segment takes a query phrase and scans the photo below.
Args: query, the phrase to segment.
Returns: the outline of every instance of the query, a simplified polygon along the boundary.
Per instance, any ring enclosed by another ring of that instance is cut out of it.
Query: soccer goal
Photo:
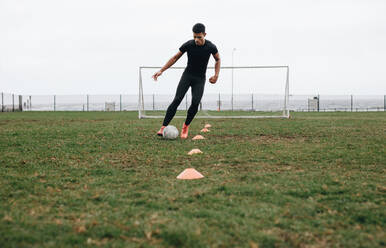
[[[219,79],[216,84],[211,84],[208,80],[214,73],[214,67],[208,67],[206,74],[206,83],[203,98],[202,98],[196,118],[289,118],[289,66],[244,66],[232,67],[221,67]],[[139,69],[139,89],[138,110],[139,118],[164,118],[168,106],[172,102],[181,76],[186,67],[171,67],[160,76],[156,82],[152,79],[152,75],[162,67],[142,66]],[[186,118],[186,113],[190,105],[191,97],[191,91],[189,90],[178,108],[175,118]]]

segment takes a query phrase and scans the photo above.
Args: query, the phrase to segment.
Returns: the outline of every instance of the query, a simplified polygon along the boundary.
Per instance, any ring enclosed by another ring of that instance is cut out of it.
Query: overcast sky
[[[290,80],[290,94],[386,94],[386,0],[240,0],[236,1],[182,0],[68,0],[64,1],[50,0],[0,0],[0,91],[21,94],[119,94],[138,93],[138,67],[142,65],[161,66],[178,51],[181,44],[192,38],[191,27],[199,21],[207,26],[207,38],[217,45],[224,66],[232,64],[232,49],[236,48],[234,59],[234,66],[261,65],[289,65],[291,69]],[[176,65],[185,67],[186,61],[185,54]]]

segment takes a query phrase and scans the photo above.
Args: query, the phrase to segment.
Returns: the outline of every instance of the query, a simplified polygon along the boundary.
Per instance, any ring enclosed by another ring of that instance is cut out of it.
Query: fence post
[[[251,94],[252,98],[252,111],[254,111],[254,102],[253,93]]]
[[[384,111],[386,111],[386,95],[384,95]]]
[[[218,111],[221,111],[221,100],[220,93],[219,91],[218,100]]]
[[[351,95],[351,112],[353,112],[353,95]]]
[[[318,94],[317,108],[318,113],[320,110],[320,95]]]
[[[32,110],[32,97],[30,94],[29,99],[29,106],[30,104],[29,109],[31,112]]]
[[[120,111],[122,111],[122,95],[120,93]]]
[[[89,95],[87,95],[87,113],[89,110]]]
[[[22,97],[22,95],[19,95],[19,110],[20,112],[23,111]]]
[[[1,112],[4,112],[4,93],[2,92],[1,94],[2,98],[1,103],[2,101],[2,106],[1,104],[2,108],[1,106]]]
[[[54,111],[56,111],[56,95],[54,95]]]
[[[14,97],[14,94],[12,94],[12,112],[15,112]]]
[[[155,98],[154,93],[152,98],[153,102],[153,112],[155,109]]]

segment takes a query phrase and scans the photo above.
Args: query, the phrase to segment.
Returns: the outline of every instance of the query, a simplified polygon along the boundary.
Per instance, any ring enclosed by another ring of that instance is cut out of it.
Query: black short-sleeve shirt
[[[218,51],[216,46],[211,42],[209,40],[205,40],[204,46],[198,46],[193,39],[184,43],[179,49],[183,53],[187,52],[188,58],[188,63],[185,71],[197,76],[205,77],[208,63],[211,54],[215,55]]]

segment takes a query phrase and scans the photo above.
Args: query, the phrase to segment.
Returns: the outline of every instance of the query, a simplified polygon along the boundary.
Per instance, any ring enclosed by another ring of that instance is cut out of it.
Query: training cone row
[[[201,173],[197,171],[193,168],[187,168],[177,176],[177,179],[187,180],[198,179],[204,178],[204,177]],[[190,155],[204,153],[199,149],[193,149],[187,154]],[[203,132],[207,132],[211,131],[207,128],[213,127],[209,124],[206,124],[202,130],[200,131]],[[193,137],[192,140],[199,140],[206,139],[201,135],[197,135]]]
[[[202,131],[200,132],[210,132],[209,128],[213,127],[209,124],[205,124],[204,128],[200,130]]]

